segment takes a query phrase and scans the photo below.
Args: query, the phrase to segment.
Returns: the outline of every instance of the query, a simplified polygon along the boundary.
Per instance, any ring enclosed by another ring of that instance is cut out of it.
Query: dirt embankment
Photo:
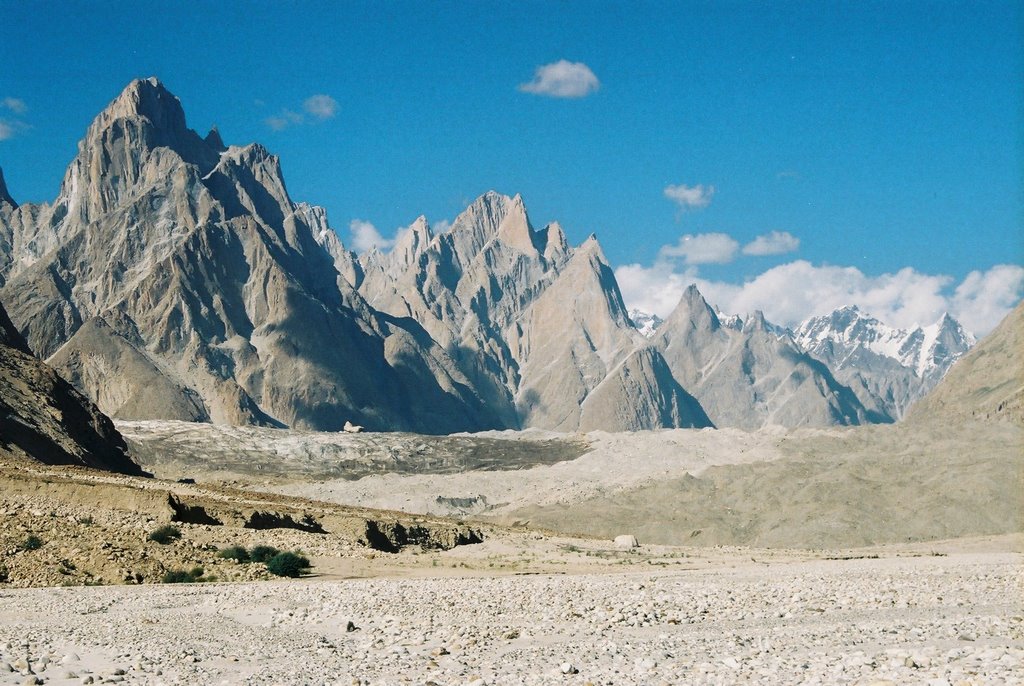
[[[18,586],[93,583],[140,583],[160,581],[166,572],[199,566],[218,579],[247,579],[267,576],[260,565],[240,565],[217,556],[221,547],[269,545],[285,550],[300,549],[308,554],[355,555],[374,550],[396,552],[409,546],[442,550],[483,540],[485,533],[480,528],[436,518],[411,517],[397,513],[348,508],[293,498],[164,481],[111,475],[84,469],[40,466],[27,461],[7,460],[0,462],[0,573],[3,583]],[[174,525],[183,536],[164,545],[148,538],[161,525]]]

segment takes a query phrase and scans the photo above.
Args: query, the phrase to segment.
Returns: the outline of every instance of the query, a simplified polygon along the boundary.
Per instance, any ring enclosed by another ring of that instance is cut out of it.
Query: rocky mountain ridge
[[[882,421],[896,421],[903,418],[911,405],[929,392],[948,371],[976,342],[976,338],[946,312],[931,325],[905,329],[890,326],[862,312],[855,305],[838,309],[827,315],[812,317],[791,329],[765,321],[765,328],[780,338],[788,338],[804,352],[826,365],[837,381],[851,389],[866,408]],[[635,308],[629,312],[635,326],[645,337],[653,338],[664,321],[656,315]],[[723,328],[742,331],[750,316],[724,313],[715,308],[715,314]]]
[[[126,419],[164,419],[338,430],[348,421],[374,429],[434,433],[532,427],[562,431],[633,430],[673,427],[849,424],[886,419],[759,316],[722,322],[693,287],[650,339],[636,330],[596,236],[573,248],[557,222],[535,229],[521,197],[487,192],[436,236],[423,216],[413,222],[390,251],[355,254],[342,244],[322,208],[290,199],[278,158],[258,144],[227,146],[216,128],[203,137],[187,127],[181,103],[156,79],[135,80],[91,123],[53,204],[16,204],[5,190],[0,195],[0,296],[29,345],[112,417]]]
[[[828,315],[809,319],[801,324],[793,334],[795,340],[806,351],[829,366],[839,380],[850,387],[867,407],[872,408],[894,421],[902,418],[913,403],[934,388],[956,361],[962,357],[975,343],[975,338],[946,312],[931,325],[905,330],[889,326],[863,313],[855,305],[834,311]]]

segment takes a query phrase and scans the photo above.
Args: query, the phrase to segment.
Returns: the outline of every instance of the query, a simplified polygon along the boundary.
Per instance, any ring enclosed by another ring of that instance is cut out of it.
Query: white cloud
[[[451,228],[451,221],[446,219],[442,219],[430,224],[431,228],[434,235],[439,235],[448,232]]]
[[[533,81],[519,85],[519,91],[540,95],[563,98],[578,98],[586,96],[600,87],[600,83],[596,76],[587,65],[581,62],[574,63],[563,59],[557,62],[537,67]]]
[[[691,187],[682,184],[678,185],[669,185],[664,190],[665,197],[670,199],[677,203],[681,209],[692,209],[703,208],[709,205],[715,190],[713,186],[696,185]]]
[[[303,123],[304,119],[302,115],[287,109],[283,109],[280,114],[274,116],[268,117],[264,120],[268,127],[276,131],[284,130],[290,126]]]
[[[315,120],[322,121],[334,117],[337,111],[337,102],[328,95],[316,94],[306,99],[303,103],[303,110]],[[305,124],[307,120],[306,116],[302,113],[289,108],[284,108],[278,114],[264,118],[264,123],[274,131],[281,131],[295,125]],[[257,100],[256,105],[263,106],[263,101]]]
[[[352,249],[359,253],[364,252],[374,247],[381,251],[388,251],[395,243],[395,239],[385,239],[373,224],[367,221],[357,219],[353,219],[350,223],[349,228],[351,236],[351,243]]]
[[[2,107],[10,110],[16,114],[23,114],[27,112],[28,108],[25,102],[17,98],[9,97],[4,97],[0,102],[0,107]]]
[[[696,271],[692,268],[681,272],[673,269],[672,265],[666,262],[658,262],[649,268],[638,264],[629,264],[615,269],[615,276],[624,300],[629,308],[638,308],[646,312],[654,313],[666,318],[677,305],[685,288],[697,278]]]
[[[910,267],[894,272],[870,277],[854,267],[814,265],[804,260],[798,260],[775,267],[742,284],[710,281],[701,278],[694,267],[676,269],[668,262],[660,260],[650,267],[634,264],[618,268],[615,272],[627,305],[665,316],[671,313],[688,284],[695,282],[707,300],[727,313],[745,314],[761,309],[769,321],[791,327],[812,316],[826,314],[840,307],[852,305],[890,325],[905,328],[934,323],[945,310],[979,337],[989,332],[1024,295],[1024,268],[1014,265],[998,265],[984,272],[973,272],[957,285],[951,276],[922,273]]]
[[[331,96],[323,94],[316,94],[306,99],[303,104],[304,110],[319,120],[323,120],[331,118],[335,116],[337,109],[337,103]]]
[[[798,250],[801,240],[787,232],[774,231],[759,236],[743,247],[742,252],[747,255],[763,256],[784,254]]]
[[[739,247],[738,242],[728,235],[723,233],[705,233],[692,235],[688,234],[681,237],[676,245],[667,245],[662,247],[659,252],[659,260],[682,258],[685,263],[691,265],[711,263],[727,263],[733,260]]]
[[[14,136],[15,131],[14,127],[4,120],[0,120],[0,141],[6,140]]]
[[[969,330],[976,333],[990,331],[1018,303],[1024,290],[1024,267],[1006,264],[995,266],[984,272],[974,271],[968,274],[955,290],[949,310],[951,314]]]

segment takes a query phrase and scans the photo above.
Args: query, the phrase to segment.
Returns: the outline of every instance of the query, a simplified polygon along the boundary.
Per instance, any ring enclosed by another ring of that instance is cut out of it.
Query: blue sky
[[[353,244],[352,221],[372,224],[385,240],[422,213],[435,223],[450,220],[476,196],[490,189],[523,195],[535,226],[557,219],[575,244],[596,231],[630,303],[665,313],[690,280],[726,310],[760,309],[784,323],[850,300],[899,325],[924,324],[947,308],[976,331],[988,330],[1024,289],[1024,152],[1024,38],[1020,3],[951,2],[391,3],[49,3],[0,0],[0,159],[11,193],[19,201],[51,200],[89,122],[132,78],[156,75],[182,100],[191,127],[203,132],[216,123],[229,145],[260,141],[280,157],[292,198],[323,205],[346,244]],[[562,62],[565,81],[538,80],[542,68]]]

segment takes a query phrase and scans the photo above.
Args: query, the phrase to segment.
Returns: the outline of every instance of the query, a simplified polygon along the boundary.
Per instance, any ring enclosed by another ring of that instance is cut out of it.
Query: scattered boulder
[[[358,433],[362,432],[364,427],[359,425],[353,425],[350,421],[346,421],[343,428],[344,432],[349,433]]]
[[[617,535],[614,540],[614,544],[617,548],[624,549],[630,549],[637,548],[639,545],[635,536],[631,534]]]

